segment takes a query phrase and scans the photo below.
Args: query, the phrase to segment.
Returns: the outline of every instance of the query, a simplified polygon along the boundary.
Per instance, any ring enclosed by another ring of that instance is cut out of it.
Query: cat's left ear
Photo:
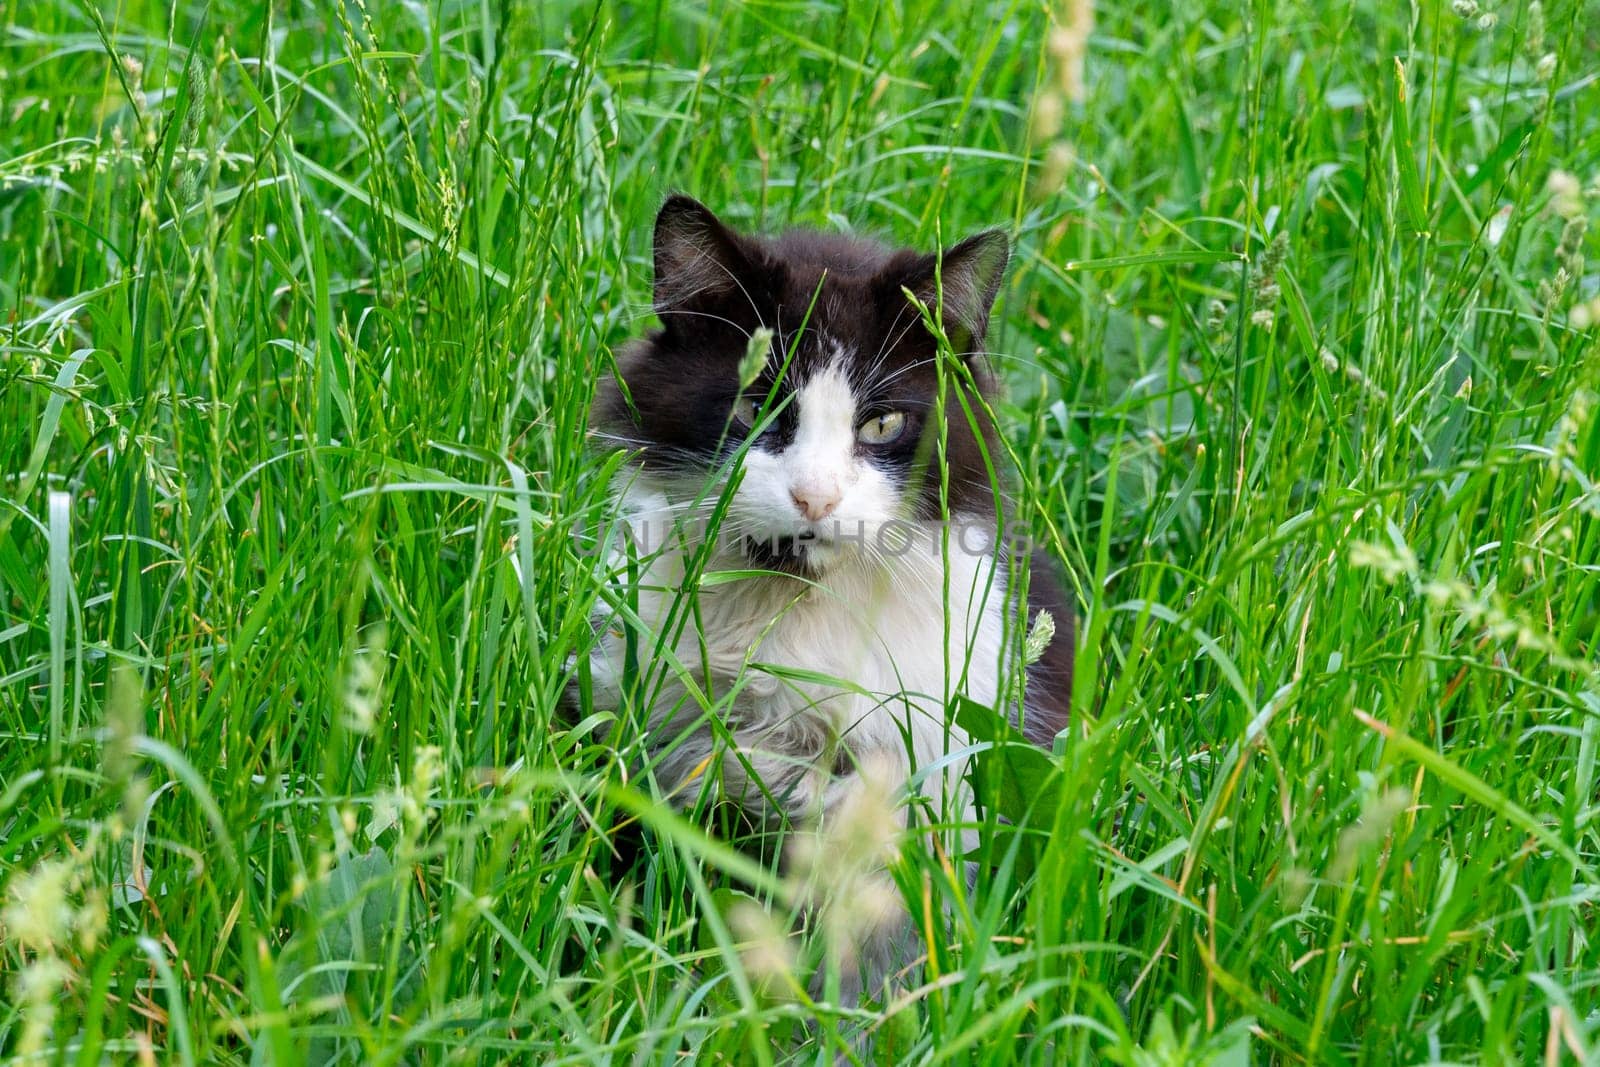
[[[902,284],[932,310],[942,299],[944,324],[953,344],[963,347],[976,347],[982,344],[987,328],[990,313],[999,290],[1009,258],[1009,240],[1000,230],[987,230],[968,237],[939,255],[931,254],[919,258]]]
[[[666,314],[696,308],[738,291],[753,271],[739,239],[708,207],[687,196],[676,194],[669,197],[659,211],[654,228],[654,306],[658,313]]]

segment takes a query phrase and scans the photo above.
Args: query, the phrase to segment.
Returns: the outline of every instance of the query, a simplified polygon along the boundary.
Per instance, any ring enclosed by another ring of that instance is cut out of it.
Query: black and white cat
[[[942,820],[970,821],[971,801],[961,779],[968,738],[947,710],[955,693],[1010,712],[1028,737],[1045,745],[1067,723],[1073,654],[1072,611],[1045,566],[1033,566],[1025,602],[1012,592],[1023,570],[1001,544],[1004,498],[994,486],[1003,453],[986,412],[994,381],[979,351],[1010,251],[1003,233],[981,232],[937,255],[890,249],[870,240],[810,231],[760,237],[735,233],[698,201],[673,195],[660,210],[654,230],[654,306],[662,328],[618,352],[618,380],[601,384],[592,418],[598,437],[632,451],[617,492],[639,564],[636,618],[612,620],[591,663],[597,705],[621,701],[630,628],[654,775],[680,804],[694,803],[703,781],[762,820],[785,815],[800,826],[822,825],[868,787],[908,796],[911,781]],[[938,316],[965,373],[947,363],[942,407],[938,345],[907,291]],[[1056,635],[1023,666],[1022,639],[1042,608],[1052,614]],[[888,919],[865,955],[874,979],[890,961],[898,919]]]

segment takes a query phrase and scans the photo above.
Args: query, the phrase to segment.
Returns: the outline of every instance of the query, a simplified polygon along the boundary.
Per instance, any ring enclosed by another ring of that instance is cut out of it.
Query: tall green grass
[[[1037,2],[644,4],[441,0],[404,4],[32,0],[0,6],[0,950],[0,1053],[52,1062],[781,1061],[1227,1063],[1600,1062],[1600,849],[1596,751],[1600,738],[1600,346],[1579,305],[1595,296],[1600,183],[1600,9],[1590,0],[1488,3],[1464,17],[1446,3],[1099,4],[1080,102],[1062,94],[1061,11]],[[555,712],[601,590],[569,532],[604,515],[603,463],[584,444],[586,408],[616,344],[648,327],[648,222],[667,189],[694,192],[739,225],[852,227],[927,246],[981,225],[1008,225],[1019,246],[990,342],[1009,388],[1002,410],[1036,528],[1069,567],[1082,609],[1075,719],[1026,835],[988,827],[977,889],[920,840],[907,842],[898,882],[939,916],[926,967],[890,1001],[846,1009],[756,981],[724,904],[735,890],[770,899],[770,875],[661,803],[636,770],[639,738],[603,706],[579,729]],[[633,864],[614,845],[645,824]]]

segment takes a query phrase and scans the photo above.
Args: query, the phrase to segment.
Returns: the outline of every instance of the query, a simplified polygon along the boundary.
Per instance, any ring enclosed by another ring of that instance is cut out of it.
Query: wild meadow
[[[0,1056],[21,1062],[268,1063],[1600,1063],[1600,4],[1593,0],[1105,1],[455,0],[0,0]],[[676,811],[645,772],[636,715],[589,701],[560,710],[612,587],[574,533],[604,522],[615,457],[587,439],[588,406],[620,343],[651,327],[650,222],[670,191],[692,193],[739,227],[849,229],[928,249],[997,225],[1016,246],[990,335],[1013,490],[1036,537],[1065,568],[1079,611],[1072,724],[1047,755],[980,745],[1012,819],[987,818],[971,858],[907,836],[892,874],[926,932],[926,958],[886,995],[852,1005],[810,993],[804,971],[818,959],[791,884],[710,814]]]

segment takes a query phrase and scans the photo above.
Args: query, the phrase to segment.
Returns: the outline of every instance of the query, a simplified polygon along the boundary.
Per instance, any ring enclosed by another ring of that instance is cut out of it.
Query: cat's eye
[[[892,411],[868,419],[859,426],[857,432],[858,439],[863,443],[871,445],[883,445],[891,443],[902,435],[906,426],[906,418],[904,412]]]
[[[739,397],[735,402],[732,413],[735,421],[738,425],[747,430],[753,428],[758,416],[758,411],[755,401],[749,397]]]

